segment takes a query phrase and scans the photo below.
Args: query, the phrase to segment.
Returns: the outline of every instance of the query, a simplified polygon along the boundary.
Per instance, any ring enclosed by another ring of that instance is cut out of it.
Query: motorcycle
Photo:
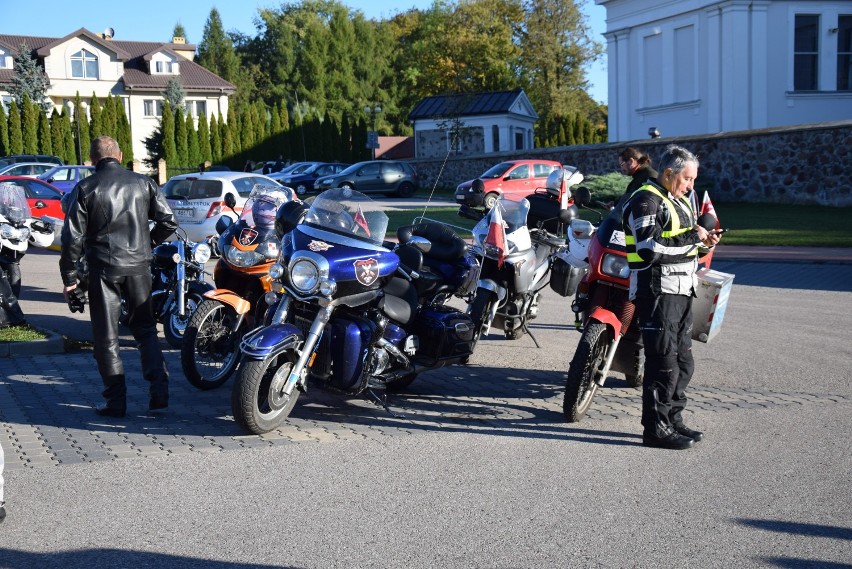
[[[41,247],[49,247],[53,240],[53,225],[40,219],[32,218],[24,187],[11,183],[0,183],[0,326],[23,324],[26,320],[18,302],[18,297],[20,290],[20,261],[26,253],[29,243]]]
[[[482,260],[478,285],[468,310],[476,325],[475,339],[487,334],[492,326],[502,330],[507,339],[517,339],[527,332],[537,347],[538,343],[529,330],[528,323],[536,317],[541,292],[548,284],[548,278],[555,255],[565,247],[564,228],[577,214],[570,188],[582,181],[583,175],[575,168],[568,166],[553,171],[548,177],[545,190],[516,201],[500,197],[492,208],[483,214],[467,204],[460,206],[459,215],[472,219],[484,215],[473,229],[474,250]]]
[[[218,245],[221,255],[214,269],[213,277],[215,288],[204,293],[203,299],[192,315],[186,328],[181,349],[181,365],[187,380],[198,389],[207,390],[218,387],[227,381],[237,367],[240,357],[239,342],[245,332],[253,328],[266,311],[264,296],[271,288],[269,269],[279,256],[279,241],[274,231],[278,207],[294,199],[293,191],[288,187],[256,185],[250,194],[237,221],[223,215],[217,223]],[[225,204],[233,210],[237,203],[232,195],[226,195]]]
[[[621,208],[617,207],[606,217],[601,216],[597,227],[584,220],[574,220],[569,227],[569,252],[563,258],[574,281],[581,274],[572,308],[575,315],[575,327],[582,335],[568,370],[563,407],[564,416],[568,422],[579,422],[587,412],[598,389],[603,386],[611,371],[622,372],[631,387],[641,387],[643,381],[644,355],[635,307],[628,297],[630,272],[627,260],[625,240],[621,217]],[[590,192],[585,188],[579,188],[574,198],[582,208],[592,202]],[[597,207],[609,209],[605,204],[594,202]],[[565,292],[573,294],[569,286]]]
[[[420,373],[464,361],[471,355],[474,342],[474,324],[466,313],[442,302],[469,282],[470,265],[466,243],[447,228],[451,235],[424,224],[399,230],[400,244],[392,251],[384,240],[388,218],[378,205],[361,193],[344,187],[325,191],[313,200],[303,222],[283,233],[280,260],[270,268],[273,285],[268,302],[271,306],[263,325],[246,334],[241,343],[243,361],[232,389],[232,410],[236,421],[248,431],[259,434],[275,429],[289,416],[299,397],[311,382],[352,396],[365,392],[389,408],[379,393],[405,388]]]
[[[151,266],[152,280],[151,296],[154,316],[163,326],[164,335],[169,345],[175,348],[181,348],[187,326],[192,316],[203,300],[206,292],[213,290],[213,286],[205,280],[205,264],[211,257],[210,247],[203,243],[195,243],[188,240],[185,232],[178,227],[174,240],[160,244],[153,249]]]

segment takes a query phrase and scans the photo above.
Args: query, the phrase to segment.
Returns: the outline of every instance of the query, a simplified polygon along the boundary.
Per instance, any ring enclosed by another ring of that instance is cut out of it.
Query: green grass
[[[16,325],[3,328],[0,328],[0,342],[6,343],[11,342],[22,342],[45,339],[48,336],[42,332],[27,325]]]
[[[732,245],[771,246],[846,247],[852,247],[852,208],[841,208],[818,206],[741,203],[713,203],[722,226],[730,230],[723,238],[722,243]],[[470,230],[475,222],[457,216],[457,208],[433,207],[427,210],[426,217]],[[422,209],[407,211],[389,211],[389,235],[394,235],[397,227],[412,223],[414,218],[423,213]],[[582,211],[582,217],[597,222],[597,213]],[[456,230],[463,238],[470,238],[470,231]]]

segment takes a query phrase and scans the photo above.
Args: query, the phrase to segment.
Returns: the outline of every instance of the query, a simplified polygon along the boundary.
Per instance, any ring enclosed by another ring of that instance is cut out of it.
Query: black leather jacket
[[[172,235],[177,226],[173,213],[158,187],[151,178],[128,170],[112,157],[97,162],[95,173],[78,183],[73,190],[61,236],[61,255],[59,263],[63,283],[67,286],[77,283],[76,263],[84,251],[91,271],[114,276],[144,274],[150,270],[152,246],[160,243]],[[154,221],[154,227],[149,230],[149,220]]]

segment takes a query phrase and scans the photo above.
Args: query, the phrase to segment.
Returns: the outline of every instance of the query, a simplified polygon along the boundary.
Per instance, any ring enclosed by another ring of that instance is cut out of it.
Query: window
[[[492,147],[495,152],[500,150],[500,146],[499,127],[498,125],[492,125]]]
[[[380,164],[376,163],[370,163],[365,165],[361,168],[357,174],[359,176],[378,176],[380,173]]]
[[[178,65],[170,61],[155,61],[155,73],[164,74],[174,74]]]
[[[806,15],[798,14],[795,18],[794,59],[794,91],[813,91],[818,90],[819,15]]]
[[[98,63],[97,56],[85,49],[83,49],[71,55],[71,75],[73,78],[94,79],[98,79]]]
[[[643,64],[642,75],[644,83],[644,97],[643,106],[648,107],[658,106],[663,104],[663,79],[661,62],[663,61],[663,47],[662,34],[658,33],[643,38]]]
[[[685,26],[674,30],[674,63],[675,69],[674,94],[676,102],[684,102],[693,100],[696,94],[695,81],[695,71],[697,66],[695,52],[695,35],[693,26]]]
[[[161,100],[143,100],[144,108],[144,117],[162,117],[163,106],[164,102]]]
[[[525,179],[529,178],[529,165],[523,164],[518,166],[510,172],[506,179],[510,180]]]
[[[841,15],[838,19],[838,42],[837,49],[838,53],[837,74],[837,91],[844,91],[852,90],[852,15]]]
[[[185,101],[185,112],[195,117],[207,114],[206,109],[206,101],[200,100],[194,101]]]
[[[546,178],[555,168],[555,166],[549,164],[535,163],[534,166],[534,178]]]

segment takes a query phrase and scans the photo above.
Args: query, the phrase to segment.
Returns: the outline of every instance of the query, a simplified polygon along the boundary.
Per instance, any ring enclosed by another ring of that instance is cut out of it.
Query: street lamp
[[[376,129],[376,124],[377,116],[382,110],[381,106],[377,103],[375,104],[365,106],[364,111],[370,116],[371,122],[371,131],[368,132],[367,141],[367,148],[370,148],[372,152],[372,159],[376,160],[376,150],[379,146],[378,141],[378,133]]]

